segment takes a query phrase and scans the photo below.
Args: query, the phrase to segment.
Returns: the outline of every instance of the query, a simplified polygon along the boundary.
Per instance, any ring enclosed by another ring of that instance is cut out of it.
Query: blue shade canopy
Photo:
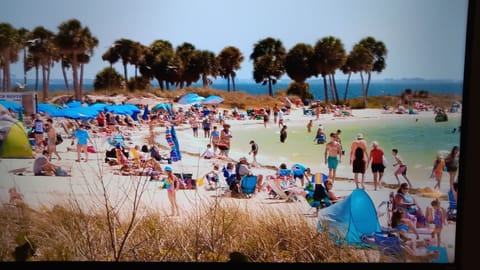
[[[96,110],[91,108],[75,107],[73,108],[66,108],[53,111],[52,110],[49,114],[53,117],[63,117],[78,120],[87,120],[95,118],[98,114],[99,112]]]
[[[203,104],[218,104],[223,102],[225,100],[221,97],[216,95],[212,95],[207,97],[200,102]]]
[[[24,107],[12,101],[8,100],[0,99],[0,104],[7,109],[11,109],[15,112],[24,111]]]
[[[49,103],[38,103],[37,106],[37,111],[40,112],[46,113],[50,115],[56,111],[59,110],[64,109],[61,106]]]
[[[168,111],[172,110],[171,109],[171,104],[165,103],[160,103],[156,105],[152,108],[152,112],[155,112],[162,109]]]
[[[190,104],[202,102],[205,98],[195,93],[188,93],[181,97],[178,101],[179,104]]]
[[[71,108],[82,107],[82,103],[79,101],[71,101],[66,104],[67,106],[67,107]]]

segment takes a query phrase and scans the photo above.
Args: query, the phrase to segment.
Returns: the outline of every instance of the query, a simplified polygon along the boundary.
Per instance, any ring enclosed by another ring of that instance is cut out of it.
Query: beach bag
[[[58,145],[62,143],[63,141],[63,139],[61,135],[60,134],[56,134],[56,145]]]

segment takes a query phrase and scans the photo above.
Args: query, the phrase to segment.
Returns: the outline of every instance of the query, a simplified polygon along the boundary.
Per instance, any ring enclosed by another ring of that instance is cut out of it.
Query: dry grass
[[[365,261],[365,255],[352,247],[339,247],[324,233],[318,233],[305,217],[288,215],[273,211],[267,211],[262,214],[253,213],[235,206],[223,204],[218,200],[212,204],[200,206],[189,215],[185,215],[182,219],[161,217],[160,213],[148,213],[138,218],[135,228],[129,235],[118,261],[198,262],[228,262],[230,252],[236,251],[245,254],[253,262],[356,262]],[[76,203],[72,201],[50,209],[34,210],[25,205],[20,208],[4,207],[0,209],[2,228],[0,251],[0,261],[13,261],[11,253],[19,242],[14,242],[18,235],[27,235],[38,249],[37,256],[32,260],[39,261],[115,261],[114,254],[118,250],[108,232],[110,230],[105,213],[86,213],[79,209]],[[115,217],[115,237],[121,238],[126,236],[128,221],[121,221]]]

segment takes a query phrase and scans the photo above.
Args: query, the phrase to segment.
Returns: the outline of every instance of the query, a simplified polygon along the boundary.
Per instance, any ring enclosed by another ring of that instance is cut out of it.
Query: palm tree
[[[362,89],[362,94],[364,102],[364,107],[367,108],[367,93],[365,85],[364,80],[363,72],[371,72],[373,65],[373,61],[374,57],[371,51],[360,44],[358,44],[353,47],[349,57],[351,59],[349,63],[350,69],[354,72],[358,72],[360,73]]]
[[[253,76],[256,83],[268,84],[269,95],[273,97],[272,85],[275,85],[277,80],[285,73],[284,62],[286,55],[286,51],[281,41],[268,37],[258,42],[254,45],[254,49],[250,57],[253,62],[254,67]]]
[[[325,102],[328,102],[328,95],[326,78],[328,75],[330,85],[331,93],[335,103],[339,102],[338,92],[336,88],[335,80],[334,78],[335,70],[341,67],[345,63],[346,59],[346,54],[343,43],[342,44],[341,40],[332,36],[329,36],[318,40],[314,47],[314,59],[316,72],[323,77],[324,83]]]
[[[302,99],[306,99],[312,96],[311,95],[308,84],[304,82],[313,75],[315,75],[313,64],[313,60],[314,50],[312,46],[308,44],[302,43],[298,43],[291,49],[288,52],[285,59],[285,64],[284,64],[286,72],[289,77],[296,82],[292,87],[289,87],[289,92],[290,90],[301,91],[298,93],[290,93],[299,95]]]
[[[155,78],[158,82],[161,90],[169,89],[169,79],[171,75],[176,72],[177,66],[174,64],[175,54],[172,44],[168,41],[164,40],[156,40],[148,47],[144,48],[143,56],[143,60],[140,64],[139,69],[142,76],[147,78],[151,80],[151,79]]]
[[[202,82],[202,86],[205,88],[209,86],[211,84],[208,79],[209,74],[210,75],[214,77],[218,76],[218,65],[215,54],[212,52],[207,50],[203,50],[198,52],[197,57],[198,64],[198,68],[201,73]]]
[[[48,30],[41,26],[39,26],[32,30],[30,37],[33,38],[29,42],[29,52],[33,57],[37,59],[42,72],[42,91],[44,100],[48,99],[48,91],[50,68],[56,53],[56,49],[53,43],[54,33]]]
[[[76,19],[72,19],[62,23],[58,27],[59,31],[55,38],[55,43],[62,55],[67,55],[71,60],[74,91],[75,100],[81,100],[82,96],[82,90],[80,86],[78,73],[78,69],[80,65],[78,57],[83,54],[93,54],[93,48],[98,45],[98,39],[92,35],[88,27],[82,27],[81,23]]]
[[[371,80],[371,71],[379,73],[383,71],[386,67],[386,63],[385,59],[387,54],[387,50],[385,44],[380,41],[376,41],[374,37],[369,36],[361,40],[359,43],[370,51],[374,57],[371,70],[367,71],[367,84],[365,90],[365,95],[368,96],[368,91]]]
[[[19,35],[19,41],[22,45],[23,53],[23,57],[24,77],[24,86],[28,85],[27,84],[27,49],[29,44],[28,42],[30,34],[30,31],[27,29],[22,27],[17,30]]]
[[[194,82],[199,81],[201,72],[199,61],[200,58],[198,57],[199,51],[195,49],[194,45],[190,43],[185,42],[176,48],[176,55],[180,61],[183,68],[180,74],[179,86],[182,88],[184,84],[188,87]]]
[[[217,57],[218,65],[219,63],[219,74],[223,77],[227,79],[227,91],[230,92],[230,78],[232,82],[233,91],[236,91],[235,80],[236,73],[235,71],[241,68],[240,64],[243,62],[244,58],[241,52],[238,48],[231,46],[224,48]]]
[[[18,61],[18,51],[22,48],[23,44],[20,42],[19,33],[11,24],[7,23],[0,23],[0,66],[3,71],[3,80],[2,84],[0,88],[3,91],[11,91],[11,83],[10,64]]]

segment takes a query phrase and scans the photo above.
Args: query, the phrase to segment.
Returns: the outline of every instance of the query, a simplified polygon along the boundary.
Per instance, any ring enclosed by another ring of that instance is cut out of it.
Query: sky
[[[147,46],[159,39],[170,41],[175,48],[187,41],[200,50],[208,50],[218,55],[224,47],[233,46],[239,48],[245,58],[237,75],[237,79],[252,79],[253,63],[250,57],[255,43],[268,37],[281,40],[287,51],[298,43],[306,43],[314,46],[317,41],[328,36],[334,36],[342,41],[347,53],[363,38],[370,36],[384,43],[387,49],[386,68],[380,74],[374,73],[372,79],[391,79],[414,78],[463,80],[468,0],[334,0],[159,0],[40,0],[1,0],[0,22],[9,23],[16,28],[24,27],[31,30],[40,25],[56,34],[60,24],[74,18],[79,20],[100,41],[91,60],[85,67],[84,78],[94,79],[95,75],[110,64],[101,59],[102,54],[118,39],[127,38]],[[22,60],[11,66],[11,72],[20,83],[23,79]],[[59,64],[52,69],[51,79],[63,78]],[[123,67],[118,63],[114,68],[123,75]],[[345,78],[341,72],[337,72],[336,79]],[[133,68],[129,67],[129,77],[134,75]],[[31,70],[27,76],[32,79],[35,73]],[[285,75],[282,79],[290,79]]]

